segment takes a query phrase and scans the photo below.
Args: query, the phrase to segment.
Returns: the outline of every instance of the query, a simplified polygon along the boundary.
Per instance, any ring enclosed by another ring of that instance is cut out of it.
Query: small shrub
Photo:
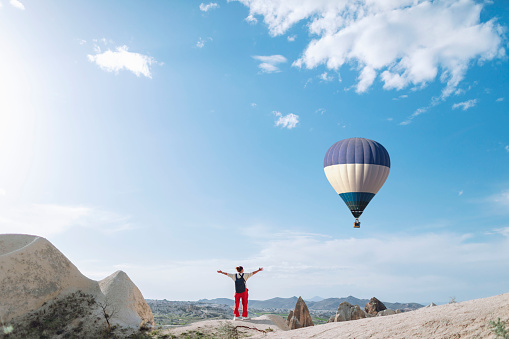
[[[502,319],[498,318],[497,321],[490,321],[489,325],[491,330],[494,332],[495,336],[496,339],[509,339],[509,328],[506,328],[506,322],[500,320]]]
[[[458,302],[456,302],[456,298],[454,295],[453,297],[449,297],[450,299],[449,304],[453,304]]]
[[[220,336],[220,338],[229,339],[238,339],[239,337],[239,333],[236,327],[229,322],[224,322],[226,323],[221,323],[221,324],[218,328],[218,332]]]

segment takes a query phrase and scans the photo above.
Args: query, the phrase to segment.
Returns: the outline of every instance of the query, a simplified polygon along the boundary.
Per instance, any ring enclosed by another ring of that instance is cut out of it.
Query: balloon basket
[[[360,222],[357,218],[354,223],[354,228],[360,228]]]

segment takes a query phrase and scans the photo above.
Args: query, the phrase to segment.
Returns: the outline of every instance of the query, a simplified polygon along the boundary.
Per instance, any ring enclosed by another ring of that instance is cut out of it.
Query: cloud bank
[[[261,266],[265,270],[248,282],[253,298],[261,300],[276,297],[306,296],[341,297],[352,295],[362,298],[378,297],[388,301],[411,302],[447,301],[449,296],[455,296],[460,300],[465,300],[465,296],[485,297],[505,292],[505,282],[509,277],[509,265],[506,259],[509,254],[509,235],[508,228],[497,229],[483,241],[475,241],[475,236],[468,234],[446,233],[430,233],[417,236],[397,234],[364,238],[334,238],[324,235],[283,231],[279,232],[263,227],[246,228],[245,241],[258,249],[252,255],[233,258],[210,258],[206,260],[198,260],[155,262],[149,266],[144,263],[130,267],[129,271],[143,290],[151,291],[147,298],[168,298],[168,290],[179,290],[178,299],[183,300],[195,300],[199,298],[232,297],[232,282],[217,274],[216,270],[220,269],[230,272],[241,263],[249,273]],[[197,271],[201,272],[208,285],[207,296],[200,292],[201,281],[186,278]]]
[[[367,92],[378,77],[383,83],[383,88],[399,90],[409,86],[419,88],[438,78],[444,85],[442,95],[446,97],[453,93],[459,83],[463,79],[470,64],[474,61],[484,61],[504,56],[506,52],[502,46],[502,36],[503,30],[494,19],[481,23],[480,15],[484,5],[471,0],[453,0],[435,1],[413,0],[390,1],[384,0],[298,0],[237,0],[249,8],[249,18],[253,19],[261,15],[272,36],[282,35],[298,22],[307,21],[309,32],[316,37],[308,45],[300,57],[292,65],[312,69],[324,64],[328,69],[337,71],[346,64],[357,69],[359,73],[355,87],[357,93]]]
[[[123,216],[110,212],[101,210],[87,206],[75,206],[56,204],[38,204],[34,203],[26,204],[4,201],[0,201],[0,207],[3,212],[0,218],[0,233],[18,233],[35,234],[46,237],[65,232],[75,227],[84,227],[93,229],[104,234],[110,234],[122,231],[133,229],[129,216]]]

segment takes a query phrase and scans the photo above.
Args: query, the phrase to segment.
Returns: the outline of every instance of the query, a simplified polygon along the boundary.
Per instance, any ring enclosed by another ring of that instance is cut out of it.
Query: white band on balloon
[[[370,164],[339,164],[335,165],[331,165],[324,168],[325,174],[330,183],[338,194],[352,192],[364,192],[376,194],[385,182],[390,172],[390,168],[386,166]]]

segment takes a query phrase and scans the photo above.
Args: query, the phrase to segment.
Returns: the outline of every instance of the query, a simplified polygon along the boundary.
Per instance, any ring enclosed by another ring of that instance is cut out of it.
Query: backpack
[[[235,289],[236,293],[241,293],[245,292],[246,289],[244,277],[244,276],[243,272],[242,274],[238,274],[238,276],[236,275],[235,285]],[[237,277],[240,276],[240,278]]]

